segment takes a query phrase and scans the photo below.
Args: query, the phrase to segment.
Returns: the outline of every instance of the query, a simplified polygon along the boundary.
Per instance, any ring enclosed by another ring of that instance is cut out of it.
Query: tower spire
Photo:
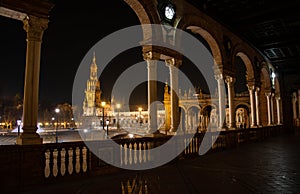
[[[95,51],[93,53],[93,63],[96,64],[96,60]]]

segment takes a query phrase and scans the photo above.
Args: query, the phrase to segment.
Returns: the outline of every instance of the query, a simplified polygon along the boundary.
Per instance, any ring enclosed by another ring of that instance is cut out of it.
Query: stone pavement
[[[127,193],[169,193],[191,194],[196,193],[300,193],[300,132],[296,132],[295,135],[284,135],[276,137],[271,137],[263,141],[244,144],[238,147],[220,152],[212,153],[206,155],[188,159],[174,161],[161,167],[154,169],[142,171],[133,171],[123,170],[115,174],[94,176],[79,180],[42,185],[29,189],[24,193]]]

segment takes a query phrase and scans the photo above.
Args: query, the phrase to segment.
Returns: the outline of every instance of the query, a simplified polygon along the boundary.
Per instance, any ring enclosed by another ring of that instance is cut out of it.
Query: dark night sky
[[[73,80],[78,66],[83,58],[91,47],[97,42],[107,35],[117,30],[134,25],[139,24],[138,18],[128,5],[124,2],[120,0],[116,0],[106,1],[104,5],[95,0],[90,0],[83,3],[76,1],[55,1],[55,6],[50,13],[50,22],[47,29],[44,33],[42,48],[42,53],[40,79],[40,100],[49,100],[55,102],[71,102],[72,88]],[[0,16],[0,26],[1,30],[0,43],[1,72],[0,79],[0,96],[10,96],[19,93],[23,94],[26,47],[26,32],[24,31],[22,22]],[[101,68],[99,64],[97,68]]]
[[[123,0],[117,0],[105,1],[104,5],[95,0],[89,0],[84,2],[65,0],[52,1],[55,5],[50,14],[50,22],[47,29],[44,34],[41,55],[40,90],[40,101],[48,101],[52,103],[60,103],[67,102],[71,103],[72,99],[72,86],[75,74],[81,61],[90,49],[93,46],[100,40],[111,33],[130,26],[139,24],[139,20],[131,8]],[[0,42],[0,73],[0,96],[11,96],[17,93],[23,94],[26,47],[26,34],[23,28],[22,22],[0,16],[0,27],[1,31]],[[130,58],[132,60],[127,60],[127,64],[122,64],[120,59],[116,58],[113,62],[120,65],[115,65],[112,68],[116,73],[121,65],[130,66],[130,63],[142,61],[141,48],[136,48],[120,55],[120,57]],[[110,85],[106,83],[107,79],[117,78],[118,74],[107,74],[106,77],[101,77],[102,85],[102,89],[105,96],[105,91],[109,90]],[[193,68],[183,66],[181,70],[186,71]],[[146,91],[146,84],[139,87],[142,91]],[[138,99],[145,99],[137,103],[145,103],[146,93],[144,97]],[[102,64],[97,64],[100,69]]]

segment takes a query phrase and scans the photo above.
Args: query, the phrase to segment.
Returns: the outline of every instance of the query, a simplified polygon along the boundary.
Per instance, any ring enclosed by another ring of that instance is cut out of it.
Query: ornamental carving
[[[27,40],[30,41],[42,41],[42,38],[44,30],[47,29],[48,25],[48,19],[41,18],[34,16],[27,16],[23,21],[24,26],[23,27],[24,29],[27,33]]]

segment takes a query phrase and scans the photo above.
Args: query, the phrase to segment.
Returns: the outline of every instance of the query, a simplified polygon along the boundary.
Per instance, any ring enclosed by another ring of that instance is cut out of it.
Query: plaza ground
[[[23,193],[156,193],[178,193],[182,194],[201,193],[300,193],[300,132],[296,130],[295,134],[282,134],[281,136],[271,137],[263,141],[244,144],[238,146],[238,147],[187,159],[180,159],[155,169],[140,171],[121,170],[115,173],[104,175],[100,175],[85,177],[64,181],[58,179],[46,184],[27,188]]]

